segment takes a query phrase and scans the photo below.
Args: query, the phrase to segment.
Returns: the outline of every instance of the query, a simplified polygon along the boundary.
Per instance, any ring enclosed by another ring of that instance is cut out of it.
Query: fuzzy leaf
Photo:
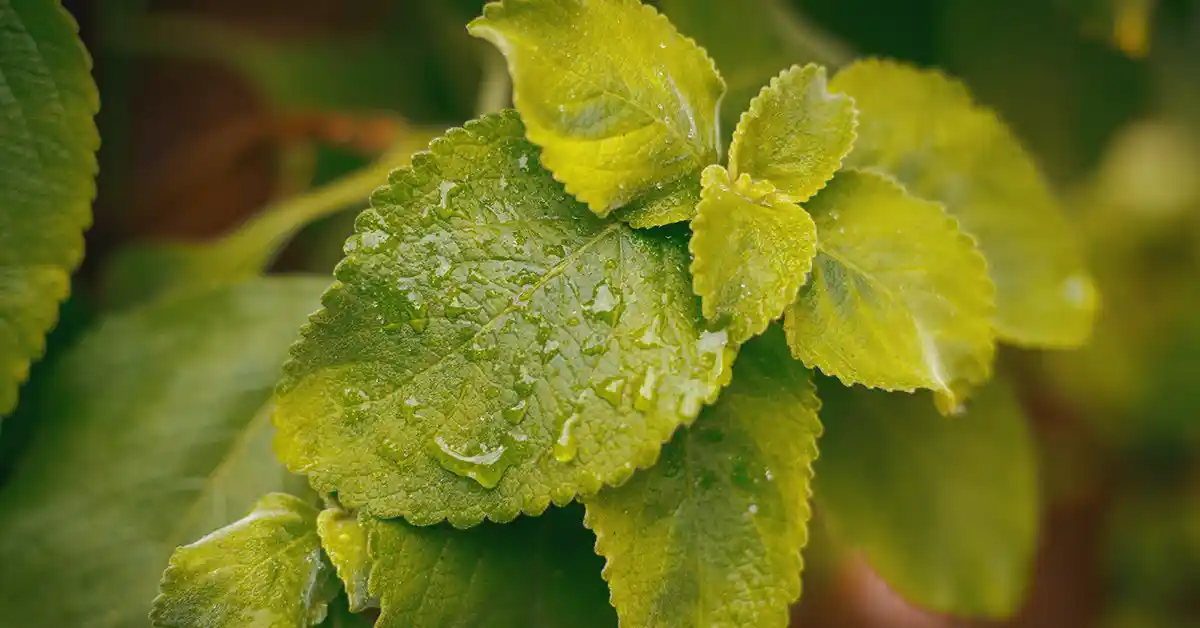
[[[594,539],[580,523],[578,508],[551,509],[539,517],[522,517],[509,524],[486,523],[466,532],[446,526],[416,527],[399,520],[366,519],[373,566],[370,581],[371,592],[380,598],[382,611],[376,627],[386,628],[613,628],[617,622],[600,574],[602,563],[592,551]]]
[[[638,0],[505,0],[485,5],[483,16],[470,23],[469,32],[493,43],[507,58],[514,85],[514,101],[526,124],[529,139],[543,148],[542,163],[581,201],[602,217],[654,190],[655,186],[690,176],[695,178],[703,167],[718,161],[718,105],[726,87],[709,58],[694,42],[680,35],[666,18]]]
[[[321,311],[312,318],[285,371],[276,418],[279,434],[276,451],[294,470],[305,472],[318,490],[337,493],[341,504],[381,517],[403,516],[419,526],[447,519],[460,527],[542,512],[552,499],[559,504],[628,478],[635,468],[649,467],[678,424],[690,422],[728,379],[733,353],[723,333],[704,332],[691,286],[685,237],[676,233],[637,231],[618,221],[602,221],[577,202],[543,169],[515,111],[487,116],[433,143],[430,154],[416,155],[412,169],[398,170],[373,199],[374,209],[362,213]]]
[[[852,95],[860,113],[858,139],[846,162],[847,166],[880,169],[896,177],[913,194],[942,203],[976,241],[987,262],[996,287],[994,323],[999,339],[1022,345],[1068,348],[1083,343],[1089,336],[1097,303],[1096,291],[1079,248],[1057,202],[1033,162],[1009,130],[992,111],[975,105],[964,85],[937,72],[921,70],[893,62],[872,60],[855,63],[833,78],[830,89]]]
[[[990,383],[969,400],[962,416],[941,417],[920,397],[841,387],[831,380],[821,386],[825,432],[821,441],[822,455],[816,466],[816,501],[835,538],[861,551],[875,570],[900,594],[921,608],[958,615],[1000,617],[1014,613],[1025,591],[1036,541],[1038,499],[1033,446],[1017,402],[1001,381]]]
[[[83,231],[91,222],[91,202],[95,194],[96,152],[100,141],[93,117],[99,106],[97,90],[90,75],[91,61],[78,37],[76,23],[57,0],[0,0],[0,418],[16,407],[19,386],[27,378],[30,362],[43,354],[45,333],[57,322],[59,305],[69,292],[71,275],[83,256]]]
[[[279,492],[262,497],[247,516],[175,551],[163,576],[159,595],[154,601],[150,616],[154,626],[164,628],[300,628],[318,624],[325,619],[329,603],[339,591],[333,571],[323,557],[316,525],[317,509],[296,497]]]
[[[752,180],[745,174],[734,182],[722,166],[710,166],[703,173],[703,196],[697,217],[692,224],[693,236],[689,244],[693,259],[691,268],[695,293],[701,296],[704,316],[719,325],[726,326],[731,342],[740,343],[761,333],[793,303],[811,268],[816,250],[817,230],[812,218],[798,205],[780,199],[776,189],[770,183]]]
[[[172,549],[236,519],[265,493],[304,485],[288,474],[272,457],[269,412],[264,412],[288,346],[306,315],[315,309],[326,281],[307,279],[260,279],[180,299],[153,302],[104,320],[58,360],[47,377],[44,395],[30,398],[39,427],[0,496],[0,617],[18,619],[21,626],[69,626],[111,628],[147,625],[146,613]]]
[[[368,583],[370,564],[367,552],[367,532],[360,524],[356,515],[337,508],[330,508],[321,512],[317,520],[317,527],[322,546],[334,566],[347,594],[350,612],[359,612],[370,606],[375,605],[368,592]]]
[[[803,203],[823,188],[840,166],[843,158],[850,150],[855,140],[856,112],[852,100],[844,95],[828,92],[824,67],[809,64],[803,67],[793,66],[773,79],[751,103],[749,108],[742,116],[733,137],[730,152],[730,171],[735,179],[745,173],[756,179],[767,180],[777,187],[782,200]]]
[[[613,213],[613,217],[635,228],[648,228],[689,221],[695,216],[701,193],[700,176],[692,173],[672,183],[656,187],[645,195]]]
[[[819,405],[807,370],[789,356],[782,333],[775,329],[747,344],[739,356],[737,377],[715,405],[705,410],[693,427],[680,432],[664,449],[659,465],[635,475],[625,486],[606,489],[587,501],[587,525],[598,535],[596,550],[608,560],[604,572],[623,626],[787,626],[789,604],[800,595],[801,550],[807,541],[811,468],[821,427],[817,414]]]
[[[993,289],[982,257],[940,205],[907,195],[893,180],[874,172],[848,170],[842,172],[806,206],[816,222],[819,246],[810,281],[800,291],[799,298],[786,314],[786,332],[794,356],[849,385],[856,383],[891,390],[931,389],[937,392],[939,407],[948,412],[958,404],[968,389],[988,379],[995,351],[991,323]]]

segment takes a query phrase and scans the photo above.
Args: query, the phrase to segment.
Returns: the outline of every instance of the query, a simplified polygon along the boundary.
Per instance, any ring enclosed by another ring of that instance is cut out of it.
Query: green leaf
[[[0,602],[4,617],[20,618],[21,626],[73,626],[103,628],[145,625],[148,607],[172,549],[234,520],[266,492],[292,489],[292,478],[271,455],[268,403],[288,346],[306,315],[314,309],[326,281],[307,279],[260,279],[180,299],[157,301],[106,319],[59,359],[48,376],[45,396],[31,398],[39,428],[0,494]]]
[[[359,612],[370,606],[374,606],[368,591],[368,581],[370,569],[370,562],[367,552],[367,532],[359,523],[356,515],[337,508],[330,508],[321,512],[317,520],[317,527],[321,540],[321,544],[334,566],[347,594],[350,612]]]
[[[810,24],[780,0],[660,0],[657,4],[682,33],[694,38],[711,56],[724,74],[729,86],[728,92],[721,102],[721,118],[726,140],[753,98],[780,70],[798,62],[810,61],[835,67],[846,64],[853,56],[844,46]]]
[[[376,628],[612,628],[618,623],[600,574],[602,562],[592,551],[594,539],[581,524],[578,507],[566,509],[551,509],[539,517],[522,517],[509,524],[486,523],[466,532],[444,525],[416,527],[399,520],[366,519],[373,567],[370,579],[371,592],[380,598],[382,611]]]
[[[695,216],[701,193],[700,176],[692,173],[670,184],[657,186],[646,195],[615,211],[613,217],[635,228],[649,228],[689,221]]]
[[[833,78],[830,89],[852,95],[859,110],[860,125],[854,151],[846,159],[847,166],[877,169],[891,173],[915,195],[942,202],[978,244],[996,287],[994,323],[999,339],[1026,346],[1067,347],[1082,344],[1089,336],[1097,304],[1097,294],[1078,245],[1056,201],[1033,162],[1009,130],[992,111],[974,104],[964,85],[937,72],[921,70],[893,62],[872,60],[855,63]]]
[[[811,64],[803,67],[793,66],[773,79],[751,103],[749,108],[742,116],[733,137],[730,152],[730,170],[736,179],[742,174],[769,181],[777,187],[782,200],[803,203],[813,196],[831,179],[854,144],[857,113],[851,99],[843,95],[830,93],[827,88],[824,68]]]
[[[817,416],[819,404],[807,370],[789,356],[782,334],[776,329],[746,344],[739,357],[737,377],[715,405],[705,410],[693,427],[679,433],[664,449],[659,465],[635,475],[625,486],[606,489],[588,500],[586,524],[598,535],[596,550],[608,560],[604,572],[623,626],[787,626],[789,605],[800,595],[801,551],[807,540],[811,470],[821,426]]]
[[[817,244],[817,230],[812,218],[799,206],[783,199],[771,183],[751,180],[745,173],[735,182],[724,168],[713,165],[703,172],[703,196],[696,219],[692,223],[693,236],[689,245],[693,258],[691,268],[695,293],[702,298],[703,312],[707,319],[727,328],[730,340],[737,344],[761,333],[793,303],[812,266]]]
[[[0,0],[0,125],[0,418],[16,407],[19,386],[28,376],[29,363],[43,354],[46,332],[56,324],[59,305],[69,292],[70,276],[83,257],[83,230],[91,223],[91,202],[95,194],[96,152],[100,141],[93,118],[100,104],[90,72],[92,62],[79,39],[77,24],[56,0]]]
[[[322,310],[312,318],[286,369],[275,422],[280,431],[276,451],[293,470],[306,473],[319,491],[336,492],[342,505],[382,517],[404,516],[419,526],[447,519],[459,527],[542,512],[552,499],[559,504],[627,479],[636,468],[648,467],[677,426],[691,421],[728,380],[733,354],[724,333],[705,332],[691,287],[686,239],[674,231],[637,231],[618,221],[602,221],[577,202],[543,169],[515,111],[482,117],[432,144],[430,153],[415,156],[413,168],[393,172],[390,185],[373,196],[374,208],[361,214]]]
[[[665,184],[687,176],[696,177],[702,168],[717,161],[719,153],[718,105],[726,87],[708,56],[694,42],[680,35],[666,18],[638,0],[506,0],[485,5],[484,14],[469,25],[470,32],[493,43],[507,57],[514,84],[514,101],[525,122],[529,139],[544,149],[542,162],[568,190],[602,217]]]
[[[821,387],[825,433],[821,441],[822,455],[817,463],[815,499],[834,537],[861,551],[875,570],[899,593],[915,605],[934,611],[961,615],[999,617],[1011,614],[1019,605],[1031,570],[1036,538],[1038,505],[1034,449],[1017,402],[1003,384],[995,381],[977,392],[962,416],[942,417],[921,397],[842,387],[832,381]]]
[[[939,204],[915,198],[886,176],[867,171],[843,170],[806,206],[816,222],[819,246],[810,281],[800,291],[798,300],[785,314],[786,329],[793,356],[845,382],[893,390],[931,389],[937,392],[939,408],[947,412],[956,406],[970,387],[988,380],[995,350],[991,327],[993,289],[983,258]]]
[[[165,572],[150,614],[154,626],[165,628],[299,628],[318,624],[325,619],[329,603],[339,591],[332,571],[322,554],[316,525],[317,509],[297,497],[273,492],[259,500],[247,516],[175,551]]]

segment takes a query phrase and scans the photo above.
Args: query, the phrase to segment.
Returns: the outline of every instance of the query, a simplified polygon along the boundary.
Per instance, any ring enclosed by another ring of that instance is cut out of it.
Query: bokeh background
[[[1085,239],[1104,300],[1092,345],[1070,353],[1003,352],[1000,367],[1016,383],[1039,440],[1043,502],[1041,541],[1028,600],[1015,619],[987,624],[934,616],[909,607],[853,557],[806,579],[804,599],[794,611],[794,626],[926,627],[992,625],[1032,627],[1200,627],[1200,2],[1178,0],[662,0],[683,31],[709,45],[744,51],[751,61],[743,89],[797,61],[836,64],[860,55],[886,56],[942,68],[964,80],[982,102],[997,109],[1036,156]],[[98,312],[123,298],[109,276],[115,253],[147,241],[205,241],[225,235],[272,203],[281,203],[370,164],[388,150],[407,150],[433,133],[505,102],[508,88],[500,58],[484,43],[469,37],[463,27],[483,3],[475,0],[68,0],[93,55],[102,97],[99,197],[85,265],[32,384]],[[337,260],[359,202],[351,193],[345,212],[322,219],[299,232],[275,262],[276,269],[327,272]],[[689,32],[686,13],[715,3],[752,20],[759,5],[770,11],[755,27]],[[17,452],[33,428],[18,415],[5,426],[0,452]]]

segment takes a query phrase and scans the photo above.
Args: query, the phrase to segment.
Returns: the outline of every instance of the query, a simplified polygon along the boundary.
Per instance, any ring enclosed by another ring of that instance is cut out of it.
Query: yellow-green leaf
[[[593,553],[594,537],[582,526],[578,506],[565,509],[553,508],[538,517],[522,517],[509,524],[486,523],[465,532],[443,524],[418,528],[399,519],[385,520],[366,518],[372,567],[369,586],[382,605],[377,628],[614,628],[617,623],[601,575],[602,561]]]
[[[321,512],[317,519],[317,528],[323,548],[334,566],[346,592],[350,611],[359,612],[375,604],[368,593],[368,582],[370,567],[367,546],[367,533],[360,524],[356,515],[338,508],[329,508]]]
[[[845,383],[895,390],[925,388],[936,391],[943,412],[953,408],[969,388],[988,379],[995,350],[991,325],[993,291],[984,260],[939,204],[910,196],[895,182],[882,174],[851,170],[839,173],[826,188],[806,205],[817,225],[818,251],[810,279],[784,317],[789,343],[796,357]]]
[[[619,221],[600,219],[569,195],[538,163],[538,149],[528,142],[515,111],[485,116],[437,140],[372,197],[373,208],[360,215],[321,311],[313,316],[286,367],[275,417],[278,455],[322,492],[336,492],[341,505],[380,517],[403,517],[418,525],[447,520],[460,527],[542,512],[552,500],[561,504],[627,478],[638,468],[652,466],[661,447],[679,425],[691,422],[728,380],[733,353],[725,332],[706,331],[692,290],[686,239],[678,230],[636,230]]]
[[[529,139],[543,148],[542,163],[581,201],[602,217],[663,185],[687,176],[697,177],[702,168],[718,160],[718,105],[726,87],[709,58],[694,42],[680,35],[666,18],[638,0],[506,0],[485,5],[484,14],[469,25],[470,33],[494,43],[507,58],[514,85],[514,101],[526,124]]]
[[[622,626],[705,627],[787,626],[789,605],[800,595],[801,551],[807,541],[811,468],[821,427],[818,417],[819,406],[809,372],[789,356],[782,334],[776,329],[749,342],[741,351],[736,378],[714,406],[707,408],[693,426],[681,432],[664,448],[661,461],[651,469],[637,473],[625,486],[606,489],[587,501],[587,525],[598,535],[596,550],[608,560],[604,570]]]
[[[781,199],[798,203],[805,202],[820,190],[840,167],[844,156],[850,152],[855,140],[856,112],[852,100],[846,96],[828,92],[824,67],[810,64],[806,66],[792,66],[773,79],[751,103],[749,109],[743,114],[735,131],[730,150],[730,171],[735,179],[746,173],[756,179],[768,180],[777,188]]]
[[[78,36],[76,23],[57,0],[0,0],[0,418],[15,409],[19,385],[27,379],[30,362],[42,356],[45,333],[57,323],[59,305],[69,292],[70,276],[83,257],[83,231],[90,223],[99,138],[93,117],[99,106],[97,90],[90,75],[91,61]]]
[[[317,509],[299,498],[281,493],[264,495],[247,516],[175,551],[163,576],[158,597],[154,600],[150,616],[154,626],[160,628],[301,628],[318,624],[325,619],[329,603],[339,591],[332,570],[323,557],[316,526]]]
[[[740,343],[760,333],[794,301],[811,268],[816,249],[817,229],[810,215],[797,205],[782,199],[770,182],[753,181],[745,173],[735,182],[724,168],[713,165],[703,172],[703,196],[696,219],[692,223],[693,236],[689,244],[693,259],[691,268],[695,293],[701,297],[704,315],[710,322],[727,329],[731,342]]]
[[[815,499],[835,539],[860,551],[875,570],[901,595],[918,607],[954,615],[1000,617],[1013,613],[1021,602],[1031,571],[1037,533],[1037,490],[1034,449],[1019,406],[1003,382],[995,381],[978,391],[959,417],[939,416],[922,397],[843,387],[830,380],[821,386],[825,432],[821,440],[822,457],[816,463]]]
[[[855,63],[833,77],[830,88],[852,96],[861,115],[857,141],[846,161],[847,166],[879,169],[896,177],[913,194],[943,203],[965,231],[975,239],[988,264],[996,289],[994,323],[999,339],[1022,345],[1065,348],[1083,343],[1090,333],[1098,299],[1079,247],[1055,199],[1033,161],[1007,127],[989,110],[974,104],[965,86],[935,71],[921,70],[894,62],[873,60]]]

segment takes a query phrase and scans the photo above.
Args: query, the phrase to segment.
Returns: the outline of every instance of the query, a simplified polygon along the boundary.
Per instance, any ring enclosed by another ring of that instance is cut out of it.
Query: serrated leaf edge
[[[946,224],[956,235],[956,242],[972,251],[969,256],[974,262],[970,266],[982,271],[986,281],[986,298],[988,314],[988,357],[980,363],[981,369],[977,381],[965,380],[973,389],[990,379],[993,373],[995,356],[997,351],[997,337],[995,327],[991,324],[995,310],[995,285],[991,277],[988,265],[974,238],[961,229],[959,221],[945,209],[944,204],[912,194],[896,178],[885,172],[872,168],[843,168],[841,172],[863,172],[878,176],[893,185],[909,197],[940,208]],[[795,351],[790,341],[791,334],[787,333],[789,350],[794,359],[800,360],[806,367],[834,377],[847,387],[858,385],[868,388],[893,392],[915,393],[919,390],[932,390],[938,397],[938,409],[944,414],[951,414],[961,400],[955,397],[954,391],[948,386],[937,388],[922,386],[892,386],[876,381],[864,381],[839,372],[831,372],[806,359]],[[796,328],[792,318],[784,316],[785,333]],[[819,237],[817,254],[821,253]],[[922,357],[928,362],[927,355],[923,352]],[[921,328],[914,320],[914,325]]]
[[[646,192],[649,188],[623,201],[605,205],[597,197],[560,178],[558,165],[562,165],[551,145],[555,138],[551,132],[541,133],[526,124],[526,136],[530,142],[542,149],[540,160],[542,164],[570,195],[577,199],[602,218],[628,204]],[[704,48],[692,38],[680,33],[669,19],[653,6],[634,0],[642,12],[689,45],[692,51],[705,59],[721,87],[721,94],[716,100],[713,111],[714,123],[712,142],[715,153],[719,159],[722,153],[720,125],[720,108],[728,88],[714,61]],[[506,61],[510,76],[516,76],[518,70],[515,55],[511,54],[512,47],[503,33],[485,22],[494,19],[502,19],[506,11],[506,3],[513,0],[496,0],[485,4],[481,15],[470,22],[467,27],[470,34],[488,41],[499,49]],[[518,110],[522,109],[524,100],[514,80],[512,94],[514,104]],[[703,162],[703,156],[697,155],[698,160]],[[699,168],[708,164],[698,163]]]
[[[977,101],[965,82],[938,69],[919,66],[884,57],[867,57],[856,61],[836,74],[834,80],[843,74],[861,71],[867,68],[909,72],[917,76],[927,91],[948,92],[975,115],[987,117],[993,122],[1005,139],[1014,145],[1029,164],[1040,186],[1051,199],[1055,211],[1043,218],[1055,221],[1064,227],[1060,230],[1069,240],[1067,245],[1076,249],[1083,259],[1085,249],[1063,212],[1061,201],[1055,193],[1039,163],[1028,148],[1013,129],[995,109]],[[992,320],[996,339],[1016,348],[1064,350],[1078,348],[1086,344],[1092,335],[1100,301],[1095,279],[1085,263],[1080,265],[1079,274],[1086,279],[1096,297],[1091,304],[1087,327],[1076,338],[1050,337],[1032,338],[1002,329]],[[869,171],[885,174],[872,168],[862,168]],[[835,92],[853,98],[848,93]]]
[[[334,481],[297,460],[283,439],[276,402],[271,421],[276,430],[272,443],[274,454],[291,472],[307,476],[310,486],[322,494],[337,494],[344,507],[359,510],[369,515],[383,519],[401,517],[411,525],[424,526],[446,521],[458,529],[472,528],[486,520],[501,524],[510,522],[520,515],[539,516],[553,503],[560,505],[594,494],[605,487],[623,485],[637,470],[651,468],[656,464],[662,448],[681,426],[685,427],[694,422],[700,411],[690,417],[677,413],[678,421],[656,434],[651,430],[641,447],[631,455],[626,465],[618,466],[607,481],[592,473],[580,473],[574,486],[558,487],[558,494],[538,496],[512,502],[513,508],[473,509],[467,513],[458,512],[427,520],[413,519],[409,513],[397,511],[378,512],[365,500],[340,490]],[[427,150],[414,154],[409,165],[394,169],[389,175],[388,184],[377,188],[371,197],[371,205],[382,202],[395,203],[392,190],[421,187],[415,172],[431,167],[435,156],[448,155],[460,141],[468,141],[513,124],[524,126],[516,109],[504,109],[466,122],[463,126],[448,129],[444,135],[432,140]],[[294,374],[301,347],[315,327],[313,320],[327,312],[333,300],[347,286],[336,278],[321,297],[321,309],[316,312],[301,326],[298,339],[289,346],[289,357],[282,368],[283,376],[276,388],[276,397],[286,394],[292,383],[300,381]],[[717,380],[705,404],[712,404],[731,380],[737,349],[733,347],[735,351],[728,368]],[[613,221],[605,233],[619,229],[633,229],[625,223]],[[334,268],[335,277],[346,260],[342,260]],[[571,499],[558,499],[559,495],[568,494]]]
[[[854,114],[851,119],[850,140],[845,151],[837,158],[838,165],[824,175],[823,182],[806,197],[793,196],[781,190],[781,195],[790,202],[802,203],[811,199],[827,186],[829,182],[840,169],[845,157],[851,153],[858,137],[857,132],[859,121],[858,111],[853,97],[846,93],[830,91],[825,67],[814,63],[803,65],[795,64],[785,69],[773,78],[752,98],[748,107],[740,116],[731,140],[728,163],[732,179],[743,174],[736,170],[738,146],[746,141],[745,136],[750,121],[762,114],[772,93],[784,89],[784,85],[806,77],[809,73],[814,74],[813,80],[825,92],[827,99],[839,100],[847,98]],[[754,173],[747,173],[754,177],[759,177]]]
[[[692,236],[689,240],[689,251],[693,257],[690,269],[693,279],[693,291],[701,300],[702,311],[705,318],[711,320],[718,317],[712,297],[719,286],[708,269],[716,264],[699,254],[697,240],[705,240],[707,231],[704,227],[710,222],[705,212],[706,201],[711,200],[708,191],[724,183],[716,178],[723,175],[729,180],[733,176],[721,166],[716,164],[706,167],[701,176],[701,199],[697,206],[697,212],[691,223]],[[795,300],[798,292],[809,280],[815,255],[800,274],[800,279],[793,290],[787,285],[781,286],[766,298],[754,300],[758,316],[764,322],[758,325],[749,324],[747,320],[740,321],[747,326],[743,337],[736,340],[744,341],[763,333],[772,321],[779,319]],[[808,212],[796,204],[797,209],[807,218],[812,227],[815,250],[819,250],[819,237],[816,226]],[[777,300],[786,303],[775,316],[766,311],[765,303]],[[730,180],[730,191],[737,193],[736,182]],[[774,190],[774,185],[767,181],[756,180],[755,183],[770,185]],[[713,234],[718,238],[724,234]]]
[[[65,243],[69,253],[68,258],[63,265],[52,266],[63,273],[63,281],[54,292],[44,295],[47,303],[53,302],[50,314],[43,321],[44,328],[25,356],[18,356],[4,365],[5,381],[0,382],[0,386],[12,388],[13,407],[0,407],[0,420],[15,409],[21,386],[28,380],[30,366],[45,357],[47,335],[57,326],[59,318],[59,307],[71,294],[70,277],[82,262],[85,250],[84,234],[93,224],[92,204],[97,194],[96,176],[99,170],[97,152],[102,143],[95,117],[100,108],[99,90],[91,74],[94,68],[93,59],[81,40],[79,23],[71,13],[56,0],[50,10],[57,13],[64,23],[55,26],[65,26],[79,50],[88,79],[82,87],[88,102],[88,122],[86,132],[75,138],[81,143],[80,150],[87,152],[87,172],[74,174],[86,175],[85,196],[77,199],[81,210],[68,213],[64,217],[75,220],[70,242]],[[66,107],[61,107],[65,115],[79,112],[68,112]],[[24,28],[24,23],[18,19],[18,23]]]
[[[810,374],[805,392],[813,404],[813,410],[816,417],[816,428],[812,442],[808,446],[811,456],[805,470],[807,478],[806,491],[807,495],[803,502],[801,521],[803,532],[794,554],[789,557],[790,568],[786,570],[784,590],[788,601],[781,607],[782,613],[776,613],[765,625],[786,626],[790,616],[789,606],[801,598],[802,590],[802,574],[804,565],[803,552],[812,536],[808,530],[812,522],[813,506],[813,481],[816,477],[814,466],[820,452],[818,444],[824,428],[820,418],[821,404],[815,384]],[[601,572],[602,579],[609,584],[609,602],[617,611],[619,617],[623,619],[621,608],[615,601],[611,586],[614,566],[621,561],[618,556],[613,555],[607,543],[608,538],[602,530],[598,528],[592,516],[593,510],[587,507],[588,502],[585,498],[582,502],[585,506],[583,525],[595,535],[594,552],[606,560]]]

